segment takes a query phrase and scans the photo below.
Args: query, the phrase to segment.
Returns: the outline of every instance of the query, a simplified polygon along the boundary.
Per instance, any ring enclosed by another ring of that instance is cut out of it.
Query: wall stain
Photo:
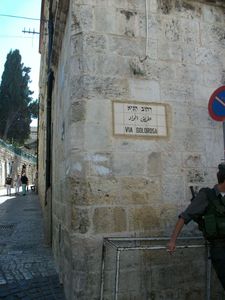
[[[142,64],[137,61],[132,60],[129,64],[131,72],[134,74],[132,75],[139,76],[145,76],[146,74],[146,72],[143,64]]]
[[[80,24],[76,15],[72,15],[73,23],[74,27],[77,29],[81,28],[80,27]]]
[[[221,76],[221,83],[224,84],[225,84],[225,70],[223,70]]]
[[[166,24],[165,33],[166,37],[170,40],[174,41],[178,41],[180,37],[179,36],[179,31],[180,33],[178,21],[173,19],[171,22]]]
[[[216,35],[218,39],[218,41],[224,44],[225,40],[225,30],[223,28],[213,25],[212,28],[212,33]]]
[[[135,37],[135,36],[134,32],[128,29],[127,28],[124,34],[128,36],[129,37]]]
[[[172,0],[158,0],[158,4],[159,4],[158,6],[164,14],[169,14],[171,11],[173,7]]]
[[[184,1],[178,0],[175,2],[175,8],[177,11],[188,10],[195,11],[196,9],[193,5]]]
[[[188,181],[191,183],[201,183],[205,182],[205,179],[206,173],[198,171],[199,170],[190,170],[189,172],[188,170],[187,178],[188,176]]]
[[[131,17],[137,15],[137,12],[135,12],[124,10],[119,11],[122,13],[120,14],[124,14],[127,20],[130,20]]]

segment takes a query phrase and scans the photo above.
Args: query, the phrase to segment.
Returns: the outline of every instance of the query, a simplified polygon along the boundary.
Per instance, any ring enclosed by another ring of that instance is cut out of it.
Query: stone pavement
[[[38,197],[35,193],[30,191],[26,196],[4,196],[5,190],[0,190],[0,300],[31,300],[36,299],[45,300],[64,300],[63,286],[60,285],[53,258],[51,248],[45,245],[43,231],[42,216]]]

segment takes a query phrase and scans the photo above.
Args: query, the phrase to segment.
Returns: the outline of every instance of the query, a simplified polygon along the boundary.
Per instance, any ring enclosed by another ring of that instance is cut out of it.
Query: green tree
[[[33,93],[29,88],[30,78],[29,74],[31,69],[23,65],[21,61],[21,56],[19,50],[15,50],[8,53],[1,82],[0,89],[0,137],[5,140],[14,141],[19,144],[23,144],[25,140],[29,137],[30,132],[30,128],[31,118],[37,116],[37,111],[38,101],[33,101],[32,95]]]

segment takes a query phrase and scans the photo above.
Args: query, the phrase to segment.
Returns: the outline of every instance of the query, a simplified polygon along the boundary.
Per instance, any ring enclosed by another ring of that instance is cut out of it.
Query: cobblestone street
[[[51,249],[44,244],[44,237],[41,210],[37,195],[30,191],[26,196],[19,195],[17,196],[4,196],[1,190],[0,201],[0,300],[12,300],[16,299],[25,300],[31,300],[36,299],[45,300],[50,300],[54,299],[61,300],[65,299],[62,285],[60,285],[57,273],[55,267]]]

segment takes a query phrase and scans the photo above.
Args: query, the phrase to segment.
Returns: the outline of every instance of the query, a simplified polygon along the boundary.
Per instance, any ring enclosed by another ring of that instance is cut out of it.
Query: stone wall
[[[222,124],[209,119],[207,108],[209,97],[216,88],[225,83],[225,69],[224,8],[223,1],[177,1],[149,0],[148,15],[146,15],[146,1],[134,0],[75,0],[71,0],[61,47],[54,48],[54,55],[59,58],[53,65],[55,80],[53,93],[52,130],[52,192],[53,248],[68,299],[99,299],[102,237],[107,236],[129,236],[156,237],[169,235],[180,211],[186,207],[191,197],[189,186],[193,185],[197,188],[207,185],[213,186],[216,180],[216,167],[223,157],[223,133]],[[113,101],[118,101],[137,104],[152,103],[165,104],[166,108],[167,133],[166,137],[153,136],[149,137],[121,136],[114,135],[113,109]],[[141,299],[203,299],[203,282],[187,274],[188,280],[183,293],[162,286],[162,282],[169,280],[170,273],[160,281],[155,273],[153,294],[145,290]],[[121,299],[140,299],[139,290],[148,276],[140,270],[135,278],[141,280],[140,285],[134,281],[132,293],[124,292]],[[181,272],[180,268],[192,263],[192,254],[178,266],[176,260],[170,266],[178,280]],[[193,224],[183,230],[185,235],[200,235]],[[195,252],[193,266],[202,265],[202,256],[200,252]],[[44,119],[41,119],[41,135],[44,136]],[[44,184],[38,188],[44,196]],[[143,257],[141,252],[137,261],[142,262]],[[44,158],[44,148],[38,148]],[[106,287],[107,299],[112,299]],[[168,261],[163,259],[165,271]],[[195,291],[190,292],[191,286],[195,286]],[[146,28],[148,22],[148,37]]]

